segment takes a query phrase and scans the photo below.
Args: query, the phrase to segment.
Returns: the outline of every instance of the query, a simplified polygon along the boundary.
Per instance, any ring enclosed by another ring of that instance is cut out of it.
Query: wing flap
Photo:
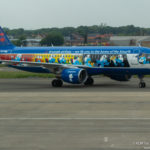
[[[48,69],[49,71],[50,69],[50,72],[57,74],[61,72],[63,69],[70,68],[77,68],[77,66],[75,66],[67,64],[50,63],[35,62],[25,61],[21,61],[7,60],[0,60],[1,62],[8,65],[11,65],[18,66],[16,65],[21,66],[37,66]]]

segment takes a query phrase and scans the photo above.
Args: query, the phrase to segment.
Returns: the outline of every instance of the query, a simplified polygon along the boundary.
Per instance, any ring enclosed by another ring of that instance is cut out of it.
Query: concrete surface
[[[95,78],[95,85],[91,87],[85,87],[82,85],[72,85],[66,84],[61,88],[52,88],[50,84],[51,79],[0,79],[0,150],[69,150],[100,150],[104,149],[121,150],[150,149],[150,83],[150,79],[146,77],[147,89],[138,89],[138,79],[132,79],[131,82],[123,83],[110,80],[107,78]]]

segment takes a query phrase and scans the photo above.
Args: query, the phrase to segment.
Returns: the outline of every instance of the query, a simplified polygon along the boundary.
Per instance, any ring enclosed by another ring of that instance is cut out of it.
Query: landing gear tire
[[[139,75],[140,83],[139,84],[139,88],[145,88],[146,86],[146,84],[143,79],[145,77],[143,75]]]
[[[62,80],[58,79],[54,79],[52,82],[52,86],[55,87],[62,87],[63,83]]]
[[[88,77],[86,81],[85,80],[84,85],[87,85],[85,86],[89,85],[90,85],[90,86],[94,84],[94,82],[93,78],[89,77]]]
[[[144,82],[140,82],[139,84],[139,88],[145,88],[146,87],[146,83]]]

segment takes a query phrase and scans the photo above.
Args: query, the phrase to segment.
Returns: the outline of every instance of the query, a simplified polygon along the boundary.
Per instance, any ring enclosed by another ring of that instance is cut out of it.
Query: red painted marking
[[[4,33],[0,33],[0,36],[4,36]]]
[[[0,38],[0,42],[5,42],[5,38]]]

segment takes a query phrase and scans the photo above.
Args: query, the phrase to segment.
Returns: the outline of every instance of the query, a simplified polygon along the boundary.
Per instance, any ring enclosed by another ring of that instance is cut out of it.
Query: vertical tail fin
[[[0,28],[0,49],[2,49],[13,48],[14,46],[10,41],[5,33],[1,27]]]

